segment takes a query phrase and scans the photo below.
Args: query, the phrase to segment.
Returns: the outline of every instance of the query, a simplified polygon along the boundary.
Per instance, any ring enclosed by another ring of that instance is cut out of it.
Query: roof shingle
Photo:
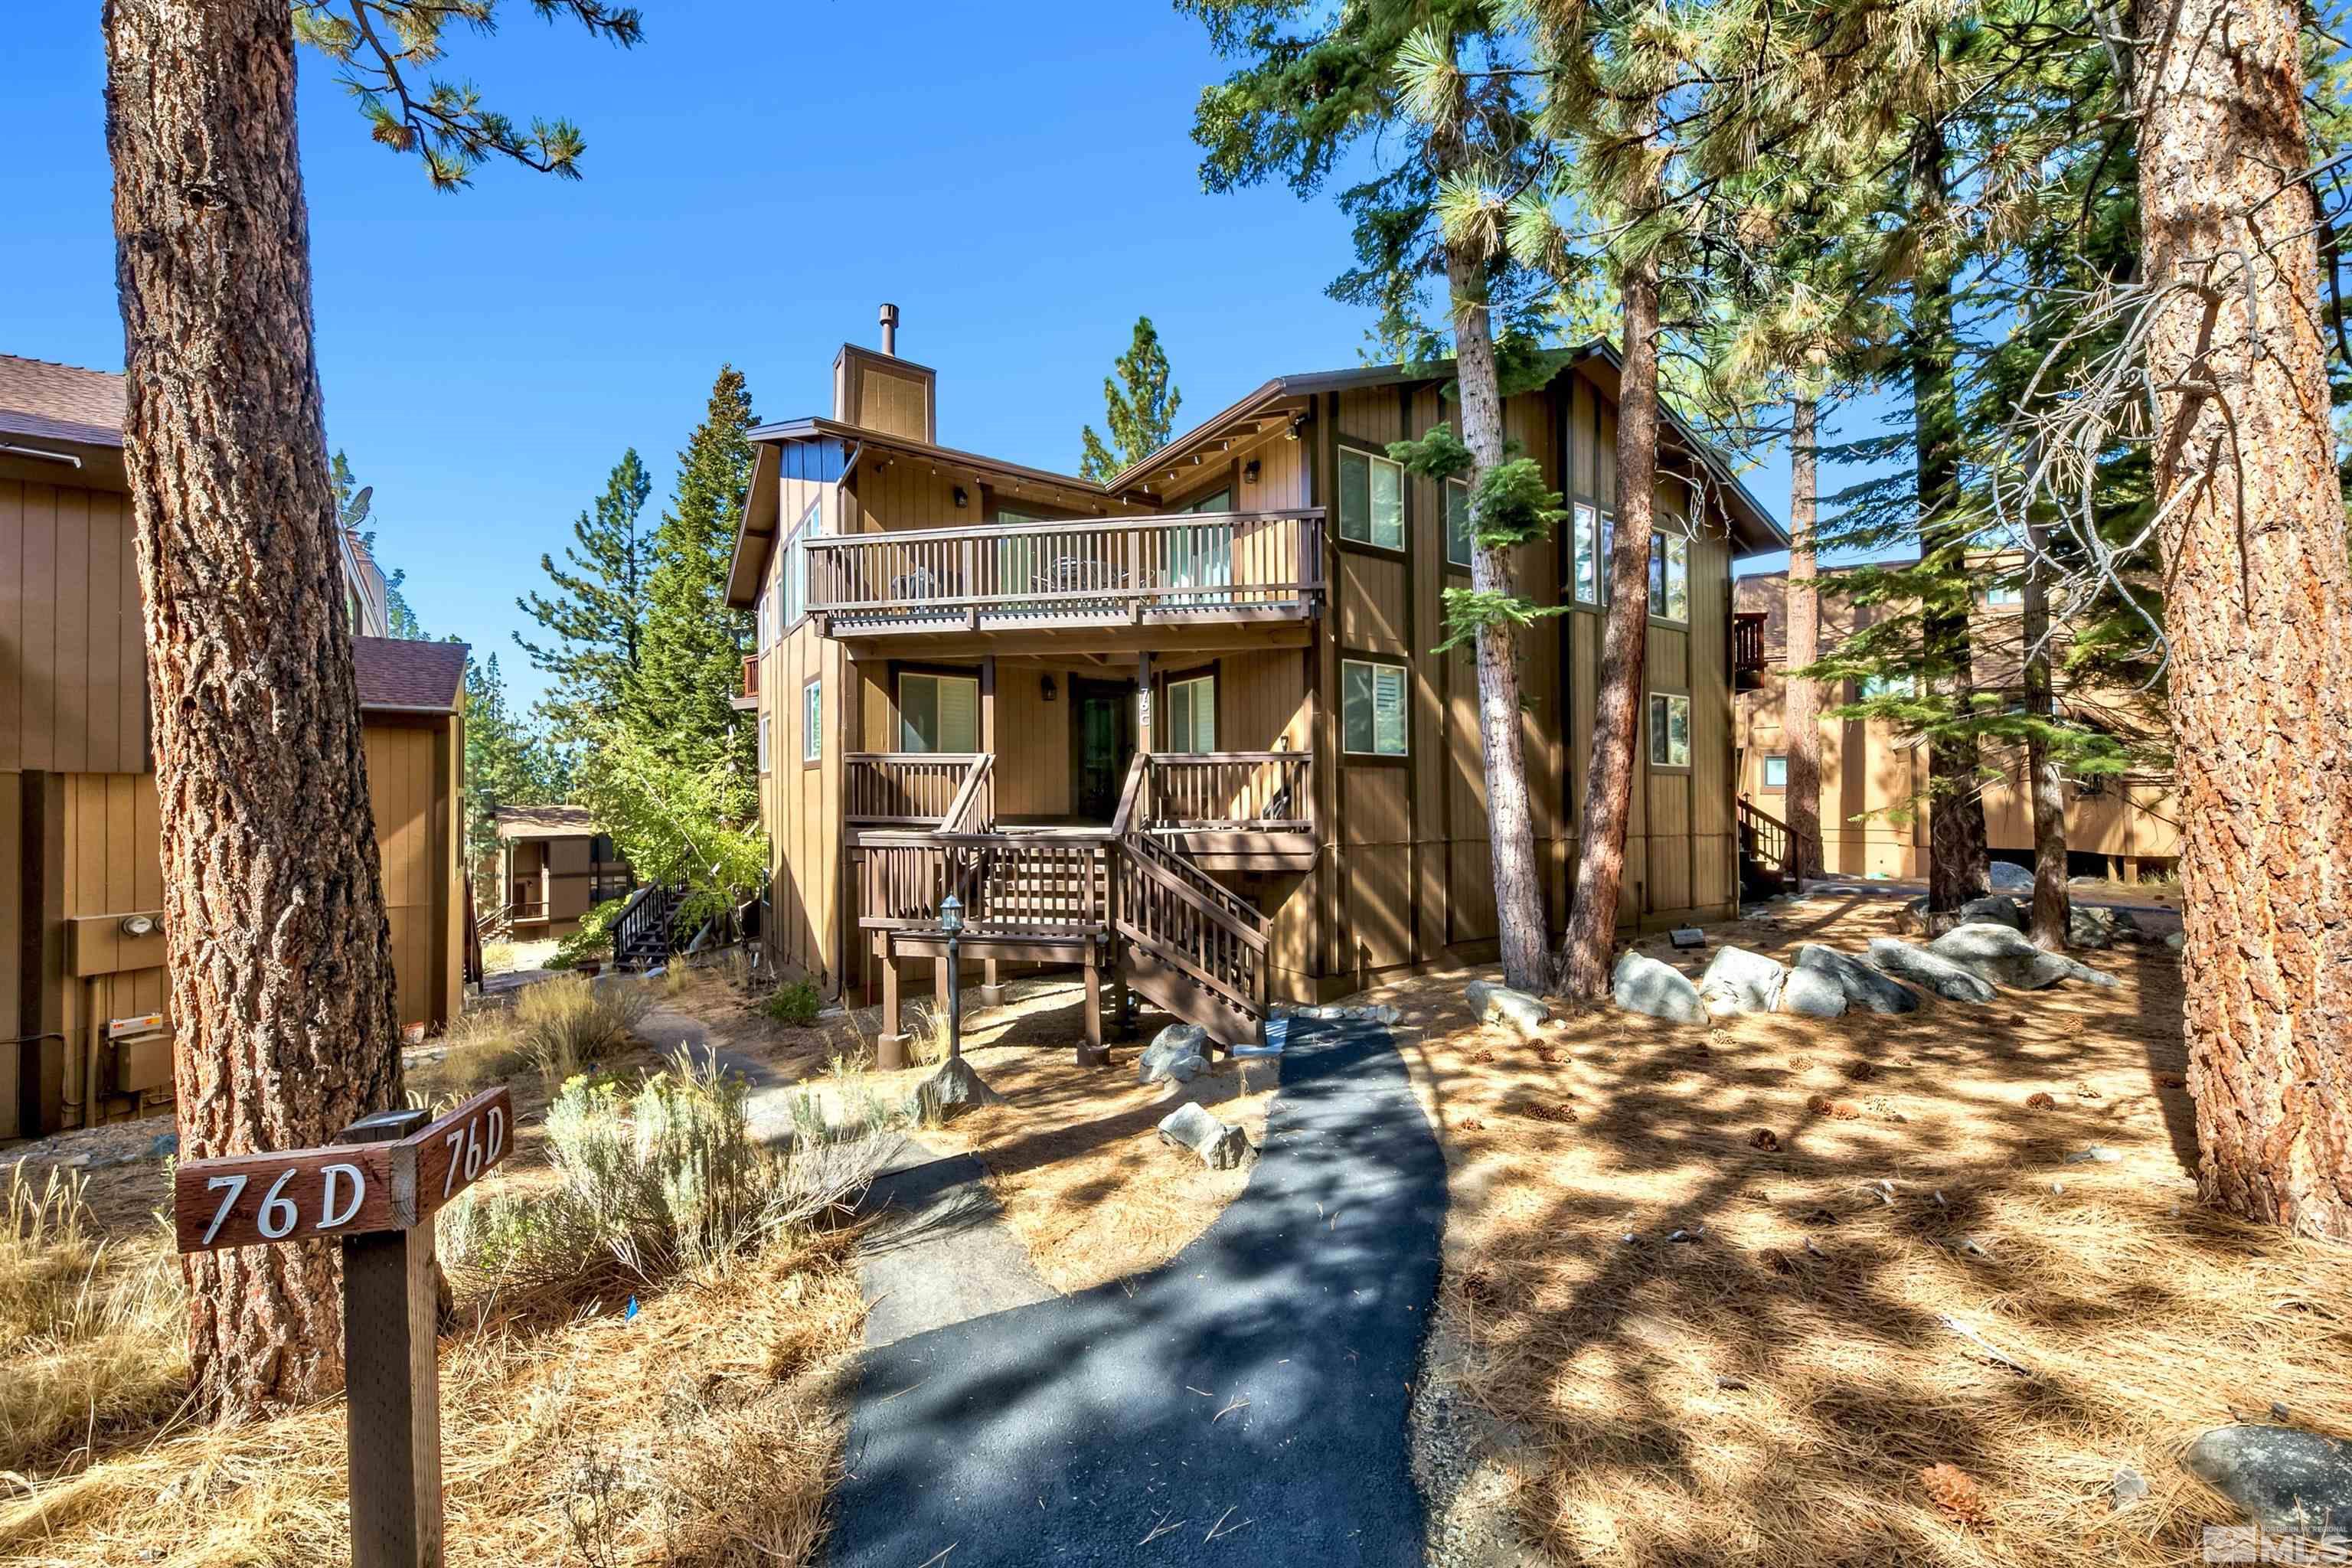
[[[468,646],[461,643],[354,637],[352,646],[361,708],[454,712],[461,690]]]
[[[125,405],[124,381],[119,374],[0,353],[0,432],[99,446],[121,447]]]

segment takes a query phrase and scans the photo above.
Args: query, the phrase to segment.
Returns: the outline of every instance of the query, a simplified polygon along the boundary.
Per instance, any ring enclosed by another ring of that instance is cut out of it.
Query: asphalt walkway
[[[830,1561],[839,1568],[1013,1568],[1017,1565],[1240,1563],[1293,1568],[1406,1567],[1423,1563],[1423,1517],[1409,1470],[1409,1392],[1437,1282],[1445,1182],[1442,1157],[1387,1031],[1365,1024],[1293,1021],[1264,1152],[1243,1194],[1170,1265],[1142,1276],[922,1331],[868,1351],[857,1394]]]

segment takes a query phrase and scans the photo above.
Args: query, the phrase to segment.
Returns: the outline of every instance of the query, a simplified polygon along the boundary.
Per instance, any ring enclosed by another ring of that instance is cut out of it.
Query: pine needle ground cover
[[[845,1374],[860,1340],[864,1314],[850,1231],[818,1220],[868,1175],[879,1152],[851,1141],[777,1158],[744,1146],[740,1094],[676,1067],[575,1081],[558,1091],[546,1124],[521,1128],[515,1157],[444,1217],[440,1240],[457,1293],[439,1357],[449,1563],[759,1565],[805,1563],[816,1553],[842,1456]],[[0,1429],[0,1563],[225,1568],[341,1562],[348,1554],[343,1409],[339,1401],[265,1424],[202,1429],[178,1419],[185,1323],[168,1235],[151,1220],[100,1237],[86,1207],[38,1192],[16,1203],[5,1241]],[[166,1196],[157,1166],[102,1172],[106,1181],[147,1183],[158,1205]],[[663,1166],[705,1173],[692,1186],[660,1177]]]
[[[1708,1030],[1594,1011],[1531,1041],[1471,1025],[1457,975],[1412,980],[1379,994],[1408,1014],[1399,1038],[1447,1152],[1452,1195],[1441,1318],[1427,1374],[1434,1392],[1477,1415],[1482,1506],[1503,1518],[1520,1560],[1595,1564],[2185,1564],[2201,1561],[2203,1525],[2239,1522],[2232,1508],[2179,1468],[2179,1455],[2203,1430],[2284,1405],[2297,1426],[2352,1436],[2352,1255],[2237,1224],[2196,1205],[2177,959],[2160,952],[2079,954],[2124,982],[2118,992],[2065,987],[1975,1008],[1930,1001],[1907,1017],[1743,1018]],[[1853,951],[1892,928],[1893,900],[1824,897],[1708,934],[1784,960],[1809,940]],[[2116,1510],[2114,1482],[2128,1468],[2149,1484],[2146,1499]],[[1675,955],[1660,940],[1643,950],[1696,972],[1708,954]]]

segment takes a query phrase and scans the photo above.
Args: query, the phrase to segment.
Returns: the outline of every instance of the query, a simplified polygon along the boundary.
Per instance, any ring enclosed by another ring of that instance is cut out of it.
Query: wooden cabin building
[[[1923,879],[1928,873],[1928,762],[1926,746],[1888,720],[1832,719],[1827,710],[1864,700],[1862,684],[1845,680],[1822,693],[1820,815],[1825,873],[1848,878]],[[1738,778],[1743,811],[1769,835],[1785,825],[1789,743],[1783,721],[1787,685],[1787,574],[1742,576],[1734,591],[1738,632],[1754,649],[1738,697]],[[2179,801],[2168,773],[2144,771],[2065,782],[2065,820],[2072,871],[2129,880],[2170,872],[2180,856]],[[2031,867],[2034,839],[2023,750],[1987,747],[1983,795],[1989,848],[1994,858]],[[2018,689],[2019,607],[2014,595],[1997,587],[1981,597],[1972,616],[1978,689],[1991,691]],[[1824,654],[1884,612],[1827,590],[1818,595],[1818,646]],[[2088,722],[2120,720],[2120,710],[2094,693],[2060,692],[2059,700]]]
[[[143,634],[121,436],[124,390],[119,375],[0,355],[0,1141],[140,1112],[172,1095],[158,802],[152,763]],[[456,1015],[463,984],[460,904],[463,644],[398,641],[383,636],[384,584],[356,538],[344,542],[359,689],[402,1022],[429,1027]]]
[[[729,600],[757,612],[744,704],[756,710],[774,884],[766,939],[782,963],[897,1005],[902,963],[938,960],[938,905],[953,893],[972,927],[971,962],[1077,963],[1122,1004],[1131,989],[1230,1042],[1256,1030],[1272,1000],[1328,998],[1418,966],[1491,960],[1496,933],[1471,653],[1440,653],[1443,590],[1469,583],[1465,489],[1408,476],[1385,446],[1447,419],[1449,367],[1376,368],[1277,377],[1103,485],[940,445],[933,371],[894,353],[895,310],[886,307],[883,352],[845,344],[835,363],[833,413],[761,426]],[[1786,545],[1780,528],[1696,439],[1677,428],[1664,441],[1640,762],[1621,920],[1640,928],[1728,916],[1737,909],[1730,650],[1732,561]],[[1549,925],[1565,921],[1590,737],[1615,486],[1615,355],[1600,344],[1555,355],[1547,382],[1507,401],[1508,431],[1571,507],[1554,539],[1519,552],[1519,583],[1538,604],[1567,606],[1527,636],[1525,736]]]
[[[490,892],[495,908],[484,924],[495,933],[522,941],[565,936],[578,931],[583,917],[596,904],[627,896],[637,886],[632,869],[610,836],[601,832],[587,807],[571,805],[499,806],[494,816],[499,847],[490,864],[480,868],[480,882]]]

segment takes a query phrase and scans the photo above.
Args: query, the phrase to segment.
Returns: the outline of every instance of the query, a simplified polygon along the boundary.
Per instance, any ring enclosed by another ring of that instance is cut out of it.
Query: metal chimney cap
[[[896,333],[899,321],[899,310],[896,304],[886,302],[879,307],[878,319],[881,329],[881,349],[884,353],[895,357],[896,352],[895,344]]]

